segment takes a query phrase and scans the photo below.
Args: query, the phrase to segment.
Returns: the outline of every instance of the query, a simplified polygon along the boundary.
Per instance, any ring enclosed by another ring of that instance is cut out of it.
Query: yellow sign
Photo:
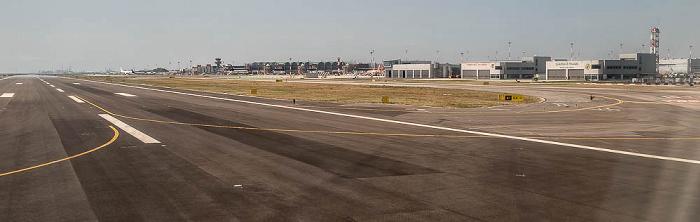
[[[382,99],[382,103],[388,103],[389,101],[387,96],[383,96]]]
[[[251,92],[251,94],[257,94],[257,89],[252,89]]]
[[[590,64],[586,64],[585,68],[586,70],[590,70],[591,69],[591,65]]]
[[[511,94],[503,94],[499,95],[499,100],[510,101],[524,101],[524,97],[523,95]]]

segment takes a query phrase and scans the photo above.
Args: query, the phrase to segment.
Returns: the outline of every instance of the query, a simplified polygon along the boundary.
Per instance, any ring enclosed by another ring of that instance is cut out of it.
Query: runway
[[[545,102],[530,105],[457,110],[407,106],[297,102],[251,97],[43,76],[15,76],[0,81],[0,221],[476,221],[693,221],[700,217],[700,155],[698,129],[700,104],[693,101],[700,97],[698,90],[624,90],[544,87],[514,87],[414,84],[415,86],[461,88],[519,93],[543,97]]]

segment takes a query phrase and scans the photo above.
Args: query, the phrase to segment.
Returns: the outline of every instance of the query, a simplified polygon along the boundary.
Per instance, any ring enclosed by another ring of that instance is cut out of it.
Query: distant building
[[[570,61],[550,61],[546,63],[547,68],[546,75],[539,78],[549,80],[588,80],[592,81],[601,80],[627,80],[635,78],[640,79],[653,79],[656,75],[656,58],[655,54],[647,53],[636,53],[632,54],[621,54],[619,60],[592,60]]]
[[[534,56],[536,57],[525,57],[520,60],[514,61],[502,61],[480,62],[473,62],[461,63],[461,74],[460,78],[467,79],[523,79],[532,78],[538,74],[543,74],[546,72],[547,62],[551,61],[551,57]]]
[[[215,73],[217,69],[216,67],[211,65],[212,64],[209,64],[205,65],[198,65],[194,67],[192,67],[192,72],[195,74],[206,74]]]
[[[438,68],[443,66],[434,64],[430,61],[405,61],[398,59],[393,60],[387,60],[383,61],[384,75],[388,78],[413,78],[418,79],[435,78],[448,77],[442,75],[442,70]]]
[[[694,59],[689,63],[690,60],[686,58],[687,59],[664,59],[660,60],[659,67],[659,73],[666,76],[684,75],[689,73],[688,69],[690,68],[692,74],[699,75],[700,73],[700,59]]]
[[[297,73],[301,70],[310,71],[335,72],[339,69],[343,72],[347,72],[345,68],[349,63],[343,62],[338,63],[336,60],[335,62],[255,62],[246,64],[245,66],[251,73],[256,74],[282,74]]]

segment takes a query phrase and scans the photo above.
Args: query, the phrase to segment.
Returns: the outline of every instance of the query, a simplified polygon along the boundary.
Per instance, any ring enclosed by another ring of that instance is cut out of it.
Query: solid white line
[[[159,141],[145,134],[134,128],[119,120],[108,114],[99,114],[99,116],[105,119],[124,131],[135,137],[145,143],[148,144],[160,143]]]
[[[15,93],[2,93],[4,94],[0,95],[0,98],[11,98],[13,97]]]
[[[476,131],[466,130],[415,123],[392,120],[370,117],[348,114],[331,112],[279,105],[233,99],[202,95],[157,89],[111,83],[100,82],[88,80],[81,80],[111,85],[133,88],[162,92],[213,99],[236,102],[250,104],[288,109],[326,114],[340,116],[384,122],[421,127],[473,134],[493,137],[497,137],[546,144],[563,146],[582,149],[619,154],[646,158],[664,160],[695,164],[700,164],[700,160],[696,160],[670,157],[647,154],[637,153],[610,149],[581,145],[536,139],[514,136]]]
[[[81,100],[74,96],[67,96],[76,102],[79,103],[86,103],[82,100]]]
[[[127,97],[136,97],[136,96],[131,94],[125,93],[115,93],[115,94]]]
[[[60,89],[57,88],[57,91],[62,92],[60,93],[66,92],[64,90]]]

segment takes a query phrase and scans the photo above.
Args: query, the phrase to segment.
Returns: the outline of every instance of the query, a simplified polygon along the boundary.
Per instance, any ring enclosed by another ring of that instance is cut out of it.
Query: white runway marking
[[[64,90],[60,89],[57,88],[57,91],[62,92],[60,93],[66,92]]]
[[[76,102],[79,103],[86,103],[82,100],[81,100],[74,96],[67,96]]]
[[[15,83],[18,85],[22,85],[24,83]]]
[[[218,97],[188,93],[150,88],[111,83],[100,82],[89,80],[81,80],[92,82],[118,86],[162,92],[183,95],[229,101],[250,104],[288,109],[326,114],[340,116],[384,122],[405,125],[444,130],[449,131],[466,133],[486,136],[495,137],[532,142],[546,144],[563,146],[581,149],[612,153],[645,158],[671,161],[695,164],[700,164],[700,160],[695,160],[646,154],[623,151],[596,147],[559,142],[536,139],[514,136],[476,131],[466,130],[415,123],[392,120],[348,114],[325,111],[315,110],[304,108],[293,107],[256,102]]]
[[[50,85],[50,86],[55,88],[55,86],[54,85]]]
[[[15,93],[2,93],[4,94],[0,95],[0,98],[11,98],[13,97]]]
[[[75,85],[80,85],[80,83],[72,83]]]
[[[136,97],[136,96],[131,94],[125,93],[115,93],[115,94],[127,97]]]
[[[143,142],[147,144],[151,144],[160,143],[160,142],[136,129],[117,119],[110,115],[106,114],[99,114],[99,116],[105,119],[124,131],[135,137]]]

